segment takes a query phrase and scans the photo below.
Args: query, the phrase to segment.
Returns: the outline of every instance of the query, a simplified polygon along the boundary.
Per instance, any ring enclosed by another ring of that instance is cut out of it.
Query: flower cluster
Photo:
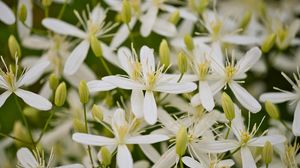
[[[7,0],[0,0],[0,41],[8,45],[3,45],[0,51],[1,58],[0,81],[0,167],[41,168],[107,168],[111,167],[130,168],[148,167],[159,168],[183,167],[200,168],[227,168],[231,167],[254,168],[258,167],[287,168],[296,168],[300,166],[299,144],[300,128],[300,21],[300,3],[296,0],[162,0],[88,0],[84,1],[66,0],[18,0],[14,2]]]

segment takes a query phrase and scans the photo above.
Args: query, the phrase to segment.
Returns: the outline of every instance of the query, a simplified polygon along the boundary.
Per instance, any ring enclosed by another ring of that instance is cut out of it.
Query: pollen
[[[249,133],[244,131],[244,132],[241,133],[241,142],[242,144],[246,144],[251,138],[250,134]]]
[[[229,65],[225,68],[226,76],[226,80],[227,82],[231,81],[236,72],[236,68],[234,66],[230,65]]]
[[[209,66],[208,62],[204,62],[206,63],[200,63],[198,66],[198,71],[199,79],[201,80],[205,80],[209,70]]]

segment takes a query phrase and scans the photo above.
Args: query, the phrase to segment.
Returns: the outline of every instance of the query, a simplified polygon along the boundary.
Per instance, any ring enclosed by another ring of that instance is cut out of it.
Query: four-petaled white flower
[[[234,165],[234,164],[233,160],[229,159],[225,159],[227,160],[223,160],[217,161],[219,160],[213,161],[212,159],[210,166],[210,167],[217,168],[224,168],[224,167],[228,168]],[[185,157],[182,158],[183,163],[189,167],[192,168],[205,168],[205,166],[199,162],[194,159],[195,158],[185,156]]]

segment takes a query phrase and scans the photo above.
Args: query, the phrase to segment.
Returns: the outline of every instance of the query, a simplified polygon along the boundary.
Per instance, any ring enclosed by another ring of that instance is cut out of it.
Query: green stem
[[[45,125],[44,126],[44,127],[37,141],[36,140],[36,144],[38,144],[42,138],[47,129],[49,124],[53,117],[55,112],[55,108],[51,111],[50,115],[47,120]]]
[[[283,121],[282,120],[278,120],[284,125],[284,127],[290,131],[291,132],[292,132],[291,128]]]
[[[228,138],[231,128],[231,120],[229,123],[229,127],[226,134],[225,139],[229,139]]]
[[[48,6],[46,7],[45,8],[45,17],[47,18],[49,15],[49,10]]]
[[[85,130],[87,134],[89,133],[88,128],[87,117],[86,104],[83,104],[84,112],[85,127]],[[88,153],[92,167],[94,168],[95,167],[93,163],[93,157],[92,159],[91,149],[90,145],[86,146],[88,147]]]
[[[100,58],[100,59],[105,69],[109,75],[112,75],[112,73],[109,68],[106,62],[103,57],[102,55]]]
[[[182,80],[184,73],[181,73],[179,79],[177,80],[177,84],[178,83]]]
[[[180,157],[180,168],[184,168],[182,160],[182,157]]]
[[[241,147],[239,147],[236,149],[227,156],[224,158],[224,159],[228,159],[229,158],[233,155],[240,150]],[[223,157],[220,159],[221,161],[223,158]]]
[[[134,39],[133,36],[132,31],[128,23],[126,25],[128,29],[129,33],[129,35],[131,43],[134,43]]]
[[[266,168],[270,167],[269,166],[269,164],[266,164]]]
[[[26,145],[31,144],[27,142],[16,137],[2,133],[0,133],[0,136],[7,137],[20,142]]]
[[[61,19],[65,11],[67,4],[67,0],[65,0],[63,6],[60,11],[59,16],[58,14],[58,19]]]

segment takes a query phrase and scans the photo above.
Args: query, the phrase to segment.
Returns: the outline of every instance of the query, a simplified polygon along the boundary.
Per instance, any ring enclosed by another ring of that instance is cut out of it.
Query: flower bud
[[[183,74],[186,72],[188,67],[187,58],[186,54],[182,51],[180,51],[177,57],[178,61],[178,65],[180,73]]]
[[[160,44],[159,51],[160,60],[161,64],[162,64],[166,67],[168,67],[170,64],[170,51],[167,41],[164,39],[163,39]]]
[[[230,121],[232,121],[235,117],[234,103],[233,102],[229,95],[224,92],[223,92],[221,100],[222,107],[225,114],[225,117]]]
[[[23,125],[20,121],[16,121],[14,124],[13,131],[13,136],[17,138],[21,139],[26,142],[31,142],[29,135],[29,134]],[[26,145],[24,144],[19,141],[15,140],[15,144],[20,147]]]
[[[197,12],[200,14],[202,14],[207,7],[209,3],[209,0],[201,0],[199,3],[198,7],[197,8]]]
[[[184,37],[184,41],[186,46],[189,51],[192,51],[194,49],[194,45],[193,38],[188,34],[187,33]]]
[[[274,46],[276,39],[276,34],[273,33],[273,34],[268,35],[263,42],[261,48],[264,53],[265,53],[269,52],[272,47]]]
[[[42,0],[42,4],[44,7],[48,7],[52,4],[52,0]]]
[[[278,107],[276,105],[269,101],[266,101],[265,103],[265,107],[266,111],[271,118],[278,120],[280,117],[280,113]]]
[[[130,22],[131,18],[131,7],[128,1],[127,0],[123,0],[121,14],[122,21],[127,24]]]
[[[60,107],[64,105],[67,95],[67,92],[66,85],[63,81],[57,88],[55,92],[55,97],[54,101],[56,106]]]
[[[93,53],[98,57],[102,56],[102,47],[100,41],[95,37],[97,36],[93,35],[90,37],[90,42]]]
[[[27,9],[25,5],[23,4],[22,4],[18,12],[18,16],[20,21],[24,23],[26,21],[27,15]]]
[[[273,149],[272,144],[268,141],[266,141],[263,148],[262,153],[262,158],[265,163],[268,164],[272,162],[273,153]]]
[[[92,115],[95,120],[99,122],[101,122],[103,119],[103,112],[100,108],[100,107],[94,104],[92,108]]]
[[[16,57],[20,58],[21,56],[21,49],[19,44],[14,35],[10,35],[9,40],[8,38],[8,42],[9,50],[11,55],[15,60],[15,56]]]
[[[179,156],[183,156],[185,153],[187,146],[188,140],[188,136],[186,127],[185,127],[182,125],[181,125],[176,135],[176,152]]]
[[[79,94],[81,103],[86,104],[88,102],[89,98],[89,90],[87,84],[85,80],[81,80],[79,86]]]
[[[49,78],[48,81],[49,79],[49,83],[50,87],[53,91],[56,90],[57,87],[59,83],[59,79],[57,77],[54,73],[52,73]]]
[[[101,162],[103,166],[104,164],[104,167],[108,167],[111,163],[112,156],[111,155],[110,151],[105,147],[101,147],[100,153],[102,157]]]
[[[239,28],[243,29],[241,30],[243,31],[247,28],[251,20],[252,14],[251,12],[247,11],[244,15],[239,25]]]
[[[28,106],[29,107],[25,107],[23,110],[24,115],[30,119],[30,121],[35,122],[33,123],[38,124],[40,121],[39,115],[40,113],[37,109],[33,108]]]
[[[85,124],[84,122],[79,119],[75,118],[74,120],[73,118],[73,126],[75,131],[81,133],[86,133]]]
[[[176,25],[180,19],[180,14],[179,10],[177,10],[172,13],[171,14],[169,18],[169,22],[174,23],[172,24]]]

